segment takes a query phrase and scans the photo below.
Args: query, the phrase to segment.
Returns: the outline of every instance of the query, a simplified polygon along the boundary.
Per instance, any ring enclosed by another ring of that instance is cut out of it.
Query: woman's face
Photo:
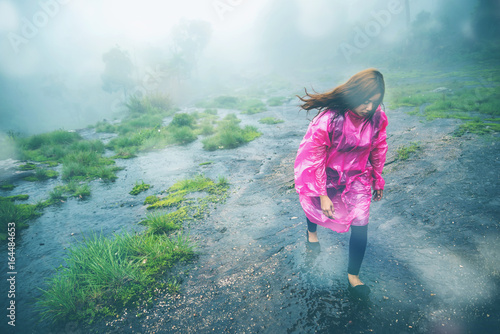
[[[374,106],[374,102],[375,103],[380,99],[381,95],[382,94],[378,93],[366,101],[364,102],[353,110],[352,111],[359,116],[364,117],[366,117],[373,108],[379,106]]]

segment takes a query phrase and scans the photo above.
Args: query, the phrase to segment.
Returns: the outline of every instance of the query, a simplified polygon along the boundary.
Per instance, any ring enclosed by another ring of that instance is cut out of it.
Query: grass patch
[[[5,197],[0,197],[0,202],[3,201],[12,201],[10,202],[19,201],[24,201],[29,199],[29,195],[25,194],[20,194],[22,195],[17,195]]]
[[[482,135],[484,135],[496,132],[500,132],[500,124],[496,123],[489,123],[483,122],[474,121],[470,122],[462,123],[454,133],[455,136],[459,137],[465,134],[472,133]]]
[[[96,126],[96,131],[101,130],[107,132],[119,133],[119,136],[113,139],[108,143],[107,147],[116,153],[113,158],[130,158],[135,157],[138,152],[161,148],[171,144],[186,144],[196,140],[197,136],[194,130],[197,121],[194,116],[186,113],[180,113],[176,114],[169,98],[163,95],[149,95],[142,98],[132,97],[126,105],[128,113],[121,123],[115,125],[98,123]],[[163,118],[175,114],[171,123],[167,126],[163,126]]]
[[[57,202],[64,201],[69,197],[72,197],[80,199],[84,199],[88,198],[91,194],[90,187],[88,183],[81,183],[73,180],[64,185],[56,186],[53,190],[49,195],[50,199],[49,202],[56,204]]]
[[[213,161],[206,161],[208,162],[203,162],[198,165],[200,166],[204,166],[208,165],[213,164]]]
[[[167,208],[175,206],[177,206],[182,203],[185,199],[186,198],[182,195],[170,195],[165,198],[160,199],[149,206],[147,208],[148,210],[162,208]]]
[[[238,108],[238,109],[242,110],[242,113],[247,114],[254,114],[266,111],[266,107],[265,103],[258,99],[247,99],[243,100]]]
[[[16,186],[12,184],[2,184],[1,186],[0,184],[0,188],[1,190],[10,191],[14,189],[15,189]]]
[[[175,144],[187,144],[197,139],[197,135],[195,131],[197,119],[192,115],[184,113],[175,114],[172,121],[168,126],[161,126],[162,122],[159,122],[155,127],[143,128],[136,128],[125,134],[119,136],[113,139],[108,143],[107,147],[116,152],[115,158],[130,158],[135,156],[139,152],[162,148],[168,145]]]
[[[396,159],[401,161],[408,160],[410,156],[414,154],[419,150],[420,150],[420,147],[419,143],[414,142],[407,146],[403,146],[397,149],[396,154]]]
[[[15,141],[18,146],[23,158],[28,160],[46,163],[50,166],[54,166],[59,163],[63,163],[62,174],[62,179],[66,181],[70,181],[74,179],[78,181],[99,178],[106,181],[117,179],[115,172],[121,169],[113,166],[114,161],[110,159],[101,157],[105,150],[104,144],[98,140],[93,140],[87,141],[82,139],[80,135],[74,132],[69,132],[61,130],[57,130],[46,134],[36,135],[26,138],[15,138]],[[37,181],[59,177],[56,171],[35,167],[35,174],[24,179],[30,181]],[[28,170],[33,169],[34,163],[28,163],[22,166],[24,170]]]
[[[144,205],[153,204],[159,201],[160,199],[159,197],[155,195],[150,195],[152,196],[147,196],[144,202]]]
[[[41,168],[36,168],[35,171],[34,175],[31,175],[24,178],[24,180],[32,182],[43,181],[53,178],[57,178],[59,175],[59,173],[53,170],[49,170]]]
[[[168,234],[172,232],[181,228],[183,223],[188,217],[188,212],[186,207],[183,207],[171,213],[161,212],[157,212],[147,213],[145,220],[141,221],[141,224],[148,226],[148,233],[159,234]]]
[[[42,296],[36,305],[41,313],[42,320],[56,321],[83,321],[89,324],[102,317],[109,316],[115,316],[125,308],[151,302],[153,296],[159,292],[169,287],[161,278],[162,274],[177,263],[191,259],[194,255],[193,246],[185,236],[171,237],[165,234],[161,235],[146,233],[140,235],[123,233],[110,238],[93,235],[85,239],[77,245],[69,249],[65,267],[60,267],[52,278],[47,281],[47,288],[42,291]]]
[[[35,164],[31,163],[26,163],[22,165],[17,168],[21,171],[35,170],[38,167]]]
[[[388,105],[392,108],[411,106],[416,108],[409,114],[425,116],[429,121],[438,118],[451,118],[469,121],[458,128],[455,134],[459,136],[468,133],[484,134],[498,131],[498,116],[500,116],[500,70],[496,68],[482,68],[488,64],[474,67],[468,67],[459,72],[450,73],[434,72],[409,74],[407,78],[388,76],[388,85],[394,80],[393,86],[388,90],[387,99]],[[425,104],[422,113],[418,110]],[[480,115],[489,115],[493,117],[484,117]],[[415,82],[415,78],[419,78],[419,82]],[[441,89],[438,87],[446,87]]]
[[[136,183],[132,190],[129,193],[129,194],[134,195],[138,195],[138,194],[147,190],[151,187],[149,184],[145,184],[144,181],[141,181],[140,185],[137,181]]]
[[[15,223],[15,227],[18,234],[21,229],[22,229],[27,227],[29,221],[41,215],[41,205],[23,204],[14,204],[12,200],[8,198],[4,198],[0,197],[0,240],[6,240],[7,234],[7,228],[9,223]]]
[[[272,117],[266,117],[259,120],[259,123],[264,124],[272,125],[275,124],[283,123],[285,121],[283,120]]]
[[[181,229],[185,221],[201,219],[208,211],[209,203],[219,203],[225,200],[230,183],[226,178],[220,177],[217,182],[200,175],[190,179],[179,180],[165,192],[174,197],[186,199],[187,194],[198,192],[205,192],[206,196],[198,199],[196,204],[183,205],[172,212],[156,211],[147,214],[141,224],[146,226],[147,230],[141,234],[131,234],[127,233],[117,234],[110,238],[92,235],[69,249],[65,265],[58,268],[54,276],[48,279],[37,304],[42,320],[55,322],[72,321],[90,324],[104,317],[116,317],[127,307],[130,311],[135,307],[149,305],[157,294],[175,293],[180,289],[177,280],[169,281],[164,278],[171,268],[178,263],[190,260],[195,256],[193,245],[185,235],[179,234],[173,237],[172,233]]]
[[[114,181],[117,177],[115,173],[123,168],[115,166],[115,163],[112,159],[106,158],[96,152],[90,151],[80,151],[78,152],[70,153],[63,159],[62,179],[67,181],[72,180],[80,181],[96,179],[100,179],[104,181]]]
[[[230,149],[238,147],[259,137],[262,134],[253,126],[246,126],[242,128],[238,125],[239,121],[234,114],[228,114],[218,125],[215,134],[202,140],[204,150],[213,151],[219,149]]]

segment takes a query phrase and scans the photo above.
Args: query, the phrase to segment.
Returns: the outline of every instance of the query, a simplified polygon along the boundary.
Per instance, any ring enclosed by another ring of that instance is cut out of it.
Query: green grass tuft
[[[275,124],[283,123],[285,121],[283,120],[272,117],[267,117],[259,120],[259,123],[264,124],[272,125]]]
[[[54,276],[47,281],[46,288],[42,290],[42,296],[37,303],[42,319],[55,322],[62,321],[83,321],[91,323],[100,318],[108,316],[115,316],[126,307],[139,306],[139,300],[151,300],[152,296],[167,287],[161,279],[162,274],[178,262],[190,260],[194,255],[193,247],[186,237],[169,238],[165,235],[158,235],[150,233],[139,235],[124,233],[111,238],[93,235],[84,239],[81,243],[69,249],[65,267],[60,267]]]
[[[455,131],[454,135],[458,137],[465,135],[463,134],[472,133],[482,135],[484,135],[496,132],[500,132],[500,123],[490,123],[474,121],[472,122],[468,122],[461,124],[457,130]]]
[[[0,184],[0,188],[1,190],[10,191],[14,189],[15,189],[16,186],[12,184],[2,184],[1,186]]]
[[[420,146],[419,143],[413,142],[415,143],[412,143],[408,146],[403,146],[397,149],[396,154],[396,158],[397,160],[401,160],[403,161],[409,159],[410,156],[420,150]]]
[[[230,149],[238,147],[259,137],[262,134],[253,126],[245,126],[243,129],[238,125],[239,121],[234,114],[228,114],[219,124],[214,135],[206,138],[202,141],[204,150],[213,151],[219,149]]]
[[[129,194],[134,195],[138,195],[138,194],[147,190],[151,187],[149,184],[145,184],[144,181],[141,181],[140,185],[137,181],[134,187],[129,193]]]
[[[32,182],[43,181],[53,178],[57,178],[59,175],[59,173],[55,171],[41,168],[36,168],[35,171],[34,175],[28,176],[24,178],[24,180]]]
[[[147,213],[146,219],[140,223],[148,226],[148,233],[159,234],[169,234],[173,231],[180,229],[182,226],[182,224],[188,217],[187,207],[183,207],[171,213],[157,212]]]

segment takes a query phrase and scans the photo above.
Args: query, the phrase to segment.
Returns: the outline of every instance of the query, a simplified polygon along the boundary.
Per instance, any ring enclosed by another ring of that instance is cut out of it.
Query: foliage
[[[79,198],[80,199],[84,199],[90,196],[90,187],[88,183],[86,183],[78,182],[73,180],[63,185],[54,187],[56,191],[59,190],[66,194],[67,194],[71,197]]]
[[[238,109],[242,110],[242,113],[249,114],[253,114],[262,112],[266,110],[266,106],[261,100],[257,99],[246,99],[244,100],[243,100],[238,108]]]
[[[32,163],[26,163],[22,165],[17,168],[22,171],[34,170],[36,169],[36,165]]]
[[[251,126],[245,126],[243,129],[237,124],[241,121],[233,114],[229,114],[221,121],[219,123],[216,129],[216,134],[206,138],[202,141],[204,150],[213,151],[219,149],[230,149],[238,147],[253,140],[261,135],[255,127]]]
[[[140,223],[148,226],[148,233],[159,234],[168,234],[172,232],[181,228],[183,223],[188,217],[187,207],[183,207],[171,213],[161,212],[157,212],[147,213],[145,220]]]
[[[3,201],[10,201],[12,202],[20,200],[23,201],[29,199],[29,195],[25,194],[20,194],[22,195],[17,195],[5,197],[1,197],[0,195],[0,202]]]
[[[43,181],[52,178],[57,178],[59,174],[55,171],[41,168],[36,168],[35,171],[34,175],[31,175],[24,178],[24,180],[32,182],[41,181]]]
[[[14,222],[15,224],[16,230],[18,233],[21,229],[26,228],[29,221],[41,215],[40,206],[36,205],[28,204],[14,204],[12,198],[6,198],[0,197],[0,240],[6,240],[7,233],[7,227],[9,223]],[[23,200],[23,198],[13,199],[16,200]]]
[[[173,118],[170,124],[171,127],[186,127],[193,128],[196,124],[196,120],[194,116],[190,114],[186,113],[176,113]]]
[[[195,68],[202,52],[208,44],[211,36],[211,27],[209,23],[201,20],[189,20],[183,19],[172,28],[172,36],[174,52],[168,62],[169,71],[175,76],[179,77],[183,76],[188,77],[193,69]]]
[[[148,204],[152,204],[157,202],[159,201],[159,197],[155,195],[149,195],[151,196],[147,196],[144,202],[144,205]]]
[[[47,281],[47,288],[42,291],[42,295],[37,304],[43,320],[58,321],[84,321],[91,323],[100,317],[115,315],[125,307],[139,304],[139,300],[150,301],[153,295],[166,287],[159,277],[176,263],[188,260],[194,256],[193,248],[187,238],[181,235],[175,238],[170,238],[167,234],[157,235],[152,233],[136,234],[123,233],[116,236],[112,239],[94,235],[83,239],[81,243],[69,249],[65,267],[60,267],[54,276]]]
[[[283,120],[272,117],[267,117],[259,120],[259,123],[264,124],[272,125],[275,124],[283,123],[285,121]]]
[[[150,303],[153,297],[159,293],[176,293],[179,289],[179,283],[175,280],[169,282],[164,279],[165,273],[177,263],[190,260],[194,256],[193,245],[181,232],[174,238],[171,233],[180,229],[185,221],[203,218],[208,211],[208,204],[225,201],[229,184],[226,178],[220,176],[217,183],[206,177],[199,175],[191,179],[185,179],[178,181],[167,190],[168,197],[183,199],[177,205],[183,202],[188,203],[172,212],[160,211],[149,212],[141,223],[148,228],[143,234],[122,233],[109,238],[93,234],[68,250],[66,265],[58,268],[54,276],[47,280],[45,289],[37,303],[42,319],[56,322],[71,321],[91,323],[100,318],[110,316],[117,316],[123,309]],[[206,192],[207,196],[198,200],[198,205],[193,205],[186,195],[197,192]],[[155,203],[159,198],[155,196],[150,196],[146,199]]]
[[[138,194],[147,190],[151,187],[150,186],[149,184],[145,184],[144,181],[141,181],[140,185],[137,181],[136,183],[132,190],[129,193],[129,194],[134,195],[138,195]]]
[[[72,180],[76,180],[80,181],[83,180],[100,179],[104,181],[114,181],[117,177],[115,172],[122,169],[120,167],[112,166],[116,163],[111,159],[102,157],[100,154],[92,151],[79,151],[68,154],[63,160],[62,179],[67,181]]]
[[[171,135],[174,143],[181,144],[187,144],[197,139],[197,137],[195,133],[191,128],[187,126],[177,128],[173,128],[169,131],[171,131]]]
[[[199,164],[199,166],[203,166],[213,164],[213,161],[206,161],[208,162],[203,162]]]
[[[169,115],[173,113],[173,107],[171,99],[167,95],[159,93],[152,93],[145,96],[141,98],[136,96],[131,96],[126,104],[127,109],[129,113],[126,118],[133,119],[139,116],[148,114],[151,115],[161,115],[165,116]]]
[[[0,189],[3,190],[9,191],[13,190],[16,186],[12,184],[2,184],[1,186],[0,184]]]
[[[416,142],[412,142],[409,146],[402,146],[397,149],[396,154],[396,158],[397,160],[401,160],[403,161],[409,159],[410,156],[415,153],[420,149],[420,144]]]
[[[102,59],[105,64],[105,69],[101,76],[103,84],[102,89],[107,92],[112,93],[122,89],[126,93],[127,89],[131,88],[133,84],[131,76],[133,68],[134,67],[131,61],[127,51],[120,49],[120,47],[116,46],[103,55]]]
[[[470,67],[464,67],[458,72],[449,73],[437,72],[421,72],[415,71],[407,77],[395,77],[389,74],[388,79],[389,84],[394,80],[394,86],[388,90],[388,103],[391,108],[396,108],[404,106],[412,106],[416,108],[410,114],[422,116],[429,120],[440,118],[451,118],[469,121],[460,126],[455,134],[460,136],[467,132],[482,134],[496,131],[498,127],[498,117],[500,113],[500,69],[491,67],[487,64]],[[415,78],[419,78],[423,83],[414,82]],[[447,79],[453,76],[453,80]],[[487,119],[487,115],[493,116]]]
[[[148,210],[162,208],[167,208],[179,205],[181,203],[185,200],[184,196],[174,196],[170,195],[165,198],[160,199],[149,206],[147,208]]]
[[[496,132],[500,132],[500,123],[494,123],[475,121],[471,121],[460,125],[458,129],[455,131],[454,135],[458,137],[462,136],[467,133],[472,133],[482,135],[488,134]]]

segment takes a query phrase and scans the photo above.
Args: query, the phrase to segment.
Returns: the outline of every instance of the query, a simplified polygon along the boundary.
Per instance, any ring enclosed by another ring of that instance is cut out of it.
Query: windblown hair
[[[296,96],[303,102],[301,108],[308,111],[314,108],[318,110],[316,117],[328,110],[332,111],[336,114],[334,118],[340,115],[344,116],[347,110],[353,110],[378,93],[382,94],[379,99],[373,103],[373,108],[369,113],[366,119],[367,121],[371,120],[376,110],[383,100],[385,92],[385,85],[383,75],[376,69],[370,68],[357,73],[353,76],[345,83],[328,92],[311,94],[305,88],[305,97]]]

